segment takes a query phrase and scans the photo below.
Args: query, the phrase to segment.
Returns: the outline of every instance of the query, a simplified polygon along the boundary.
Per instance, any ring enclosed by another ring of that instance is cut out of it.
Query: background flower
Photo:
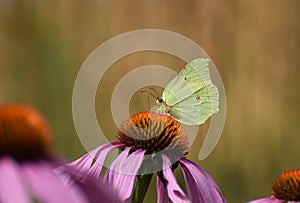
[[[274,182],[272,186],[272,197],[267,198],[263,198],[256,200],[251,201],[248,203],[299,203],[300,201],[300,169],[297,169],[293,170],[287,171],[279,175],[277,179]]]
[[[0,105],[0,197],[0,203],[30,203],[34,201],[49,203],[66,203],[70,202],[79,203],[98,202],[102,200],[106,202],[120,202],[115,192],[100,181],[96,182],[89,178],[83,184],[77,180],[80,175],[79,171],[66,167],[62,168],[72,181],[72,185],[65,185],[57,173],[52,169],[59,166],[63,163],[60,158],[52,156],[49,151],[52,136],[48,125],[41,115],[36,111],[30,107],[19,105]]]

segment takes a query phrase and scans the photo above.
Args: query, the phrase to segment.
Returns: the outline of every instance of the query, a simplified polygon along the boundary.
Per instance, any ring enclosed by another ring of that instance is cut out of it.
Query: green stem
[[[146,193],[150,184],[153,174],[147,174],[143,175],[140,175],[136,177],[134,189],[132,196],[132,202],[135,203],[142,203],[146,195]]]

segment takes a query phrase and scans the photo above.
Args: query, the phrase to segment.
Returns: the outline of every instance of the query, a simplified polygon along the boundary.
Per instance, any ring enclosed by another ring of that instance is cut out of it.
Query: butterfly
[[[184,124],[191,125],[199,125],[205,122],[213,113],[217,113],[219,110],[219,92],[216,86],[212,82],[210,76],[208,67],[210,60],[202,58],[198,58],[193,60],[184,67],[179,74],[165,87],[162,96],[156,96],[156,103],[159,105],[151,110],[157,113],[167,114],[171,116],[180,122]]]

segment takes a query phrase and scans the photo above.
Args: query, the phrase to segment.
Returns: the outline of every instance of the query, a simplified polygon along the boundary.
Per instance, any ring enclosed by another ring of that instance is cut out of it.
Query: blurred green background
[[[26,0],[0,0],[0,103],[17,102],[32,105],[41,111],[48,119],[55,135],[54,152],[73,160],[85,153],[76,133],[72,118],[72,89],[78,70],[89,54],[103,42],[122,33],[138,29],[152,28],[168,30],[182,34],[199,44],[208,54],[214,62],[222,76],[227,96],[227,117],[223,134],[216,148],[208,158],[202,161],[197,160],[199,149],[204,138],[200,138],[190,151],[189,157],[209,172],[219,185],[229,203],[234,202],[243,202],[260,197],[271,195],[271,183],[282,171],[300,167],[299,157],[300,109],[299,81],[300,67],[300,2],[296,0],[264,0],[224,1],[218,0],[204,1],[200,0],[186,1],[173,0],[163,1],[153,0],[149,1],[137,0],[128,1],[102,0],[66,0],[62,1]],[[165,54],[149,52],[130,55],[117,62],[99,85],[96,101],[96,109],[99,116],[99,123],[105,128],[104,132],[113,139],[117,129],[114,125],[109,108],[110,97],[115,84],[122,76],[135,67],[150,64],[162,64],[180,70],[184,63],[176,58]],[[156,199],[153,186],[145,202],[151,202]],[[143,107],[144,100],[131,104],[138,109]]]

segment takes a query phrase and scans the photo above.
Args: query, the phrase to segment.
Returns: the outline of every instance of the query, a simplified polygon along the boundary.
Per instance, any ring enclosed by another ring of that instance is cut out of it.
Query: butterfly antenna
[[[150,110],[150,97],[148,93],[147,98],[148,109]]]
[[[158,98],[154,96],[156,95],[152,94],[154,93],[147,90],[141,90],[141,93],[147,93],[147,97],[148,109],[150,109],[150,98],[149,100],[150,97],[148,96],[152,96],[155,100]]]
[[[148,95],[152,96],[156,101],[157,97],[153,94],[154,93],[147,90],[141,90],[141,93],[148,93]]]
[[[156,99],[160,97],[160,96],[156,90],[154,88],[150,87],[149,89],[156,94]]]

